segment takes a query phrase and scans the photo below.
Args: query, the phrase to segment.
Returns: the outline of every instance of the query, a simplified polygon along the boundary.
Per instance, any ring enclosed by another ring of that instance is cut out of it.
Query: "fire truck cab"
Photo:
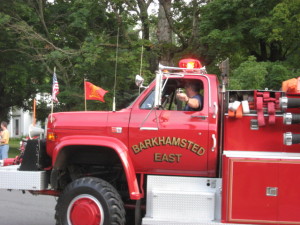
[[[217,169],[218,137],[218,111],[219,107],[218,102],[218,90],[211,87],[218,87],[218,82],[216,76],[206,74],[201,70],[188,71],[177,68],[177,70],[169,68],[160,71],[156,80],[161,80],[151,84],[131,106],[131,116],[129,124],[129,150],[136,172],[140,173],[163,174],[169,174],[183,176],[202,176],[215,177]],[[184,103],[176,98],[176,94],[184,89],[186,82],[196,83],[200,87],[201,103],[201,108],[197,111],[184,111]],[[160,90],[160,95],[154,96]]]

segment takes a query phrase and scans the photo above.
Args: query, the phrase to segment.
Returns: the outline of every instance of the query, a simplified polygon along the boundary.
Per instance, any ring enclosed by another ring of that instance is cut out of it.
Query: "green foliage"
[[[58,98],[61,103],[55,105],[54,111],[84,110],[84,100],[83,79],[87,78],[92,83],[109,91],[105,97],[106,103],[102,103],[95,101],[88,101],[88,110],[106,110],[111,109],[113,95],[118,96],[116,105],[125,106],[136,96],[137,91],[133,91],[134,77],[139,73],[141,41],[139,42],[138,33],[126,28],[137,24],[125,13],[123,19],[129,23],[120,24],[118,15],[109,7],[117,7],[122,8],[122,6],[111,2],[92,0],[85,0],[66,1],[58,0],[51,3],[39,0],[37,1],[6,1],[0,11],[0,54],[3,59],[0,69],[1,77],[0,84],[1,90],[0,117],[5,118],[10,106],[26,107],[30,108],[32,104],[27,102],[29,98],[34,96],[38,92],[47,92],[51,94],[53,69],[55,66],[60,88]],[[38,120],[43,120],[50,111],[49,103],[44,102],[37,105]],[[116,93],[113,91],[115,77],[117,30],[118,26],[120,30]],[[148,60],[144,59],[143,68],[143,73],[147,75]],[[14,96],[14,98],[7,98],[7,96]]]
[[[8,155],[9,153],[9,158],[14,158],[18,155],[20,154],[20,149],[19,151],[20,145],[20,143],[21,139],[17,138],[10,138],[9,145],[9,150]]]
[[[289,69],[285,67],[282,63],[278,62],[257,62],[255,57],[251,56],[248,60],[240,64],[238,68],[234,70],[230,79],[230,89],[235,89],[237,90],[241,89],[245,90],[250,89],[261,89],[259,90],[265,89],[280,90],[282,82],[291,78],[295,77],[295,74],[291,73]]]
[[[299,49],[299,40],[300,35],[299,30],[300,22],[299,18],[300,6],[299,1],[279,0],[262,1],[260,0],[214,0],[201,8],[202,15],[201,26],[200,25],[202,47],[201,52],[205,57],[207,64],[216,64],[223,59],[229,57],[234,64],[234,68],[240,64],[246,58],[251,55],[255,56],[258,62],[269,61],[273,62],[280,61],[285,61],[294,56],[296,49]],[[242,61],[236,61],[239,57]]]
[[[239,67],[235,70],[234,71],[231,79],[230,80],[230,88],[233,89],[262,89],[262,88],[265,83],[265,78],[268,73],[266,68],[260,63],[256,62],[254,57],[249,57],[248,61],[241,63],[240,67]]]
[[[290,70],[280,63],[276,62],[277,63],[268,62],[266,62],[264,63],[268,72],[267,76],[265,78],[265,87],[269,89],[278,90],[281,88],[282,82],[289,79],[294,77],[294,75]]]

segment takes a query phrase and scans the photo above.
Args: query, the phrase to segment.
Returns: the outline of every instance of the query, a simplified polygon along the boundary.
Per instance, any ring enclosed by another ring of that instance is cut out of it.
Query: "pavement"
[[[55,221],[54,216],[55,212],[56,198],[51,196],[45,196],[41,195],[35,196],[27,192],[24,194],[20,191],[15,190],[11,191],[4,190],[0,190],[0,225],[55,225]]]

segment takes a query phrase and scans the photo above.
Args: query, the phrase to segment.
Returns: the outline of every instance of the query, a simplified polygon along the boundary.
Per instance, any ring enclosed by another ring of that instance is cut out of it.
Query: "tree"
[[[0,55],[1,59],[0,64],[0,120],[8,120],[8,113],[11,106],[21,107],[28,109],[30,104],[24,99],[30,99],[36,91],[36,85],[43,81],[37,78],[40,72],[41,74],[41,66],[35,63],[35,58],[30,57],[30,53],[26,47],[27,41],[21,38],[18,33],[14,31],[10,25],[14,23],[16,29],[22,29],[25,25],[18,20],[18,18],[26,17],[30,18],[31,10],[23,4],[19,2],[15,3],[7,0],[6,4],[2,4],[0,15]],[[10,12],[10,14],[2,13],[5,11]]]
[[[230,89],[238,90],[239,89],[247,90],[248,89],[258,89],[262,90],[266,89],[273,90],[279,90],[281,87],[283,81],[293,78],[295,74],[289,71],[283,63],[279,62],[257,62],[255,56],[250,56],[247,61],[241,63],[239,67],[234,70],[230,79]]]
[[[265,78],[267,74],[268,73],[266,68],[261,63],[257,63],[255,57],[249,57],[248,61],[243,62],[234,72],[230,80],[230,88],[233,89],[241,89],[245,90],[250,89],[262,89],[264,84],[265,84]]]
[[[61,103],[55,109],[60,111],[79,110],[84,109],[83,90],[83,77],[87,78],[92,82],[103,87],[109,91],[106,104],[100,104],[93,102],[89,102],[89,109],[111,109],[111,96],[112,98],[116,55],[117,27],[120,27],[119,59],[117,92],[131,92],[134,76],[139,71],[140,48],[136,50],[136,41],[138,41],[138,33],[130,32],[130,24],[126,16],[122,18],[125,23],[120,20],[120,16],[116,14],[114,10],[110,10],[110,1],[80,0],[68,1],[57,0],[53,4],[43,0],[29,1],[6,1],[1,10],[0,25],[2,34],[0,41],[0,53],[2,58],[9,58],[1,68],[12,68],[11,74],[7,69],[0,71],[7,80],[20,83],[16,76],[24,78],[21,85],[12,90],[14,94],[20,94],[20,102],[17,97],[10,99],[7,104],[1,101],[1,107],[8,109],[12,106],[24,107],[25,99],[33,98],[36,92],[51,92],[53,68],[57,67],[57,75],[60,87],[59,99]],[[9,83],[9,87],[5,87],[1,90],[5,91],[1,96],[6,97],[13,85]],[[128,100],[128,94],[124,94],[127,99],[119,98],[120,105],[124,105],[123,101]],[[122,7],[116,5],[118,11],[122,12]],[[7,111],[0,110],[7,116]],[[7,43],[11,42],[11,48]],[[28,90],[27,94],[22,92]],[[1,85],[6,81],[2,80]]]
[[[174,1],[171,5],[171,1],[159,0],[160,4],[159,22],[157,26],[159,36],[158,37],[159,42],[158,48],[160,49],[162,62],[169,65],[174,65],[175,61],[184,56],[192,57],[201,58],[198,50],[200,45],[199,38],[199,33],[200,9],[208,0],[193,0],[187,4],[183,1]]]
[[[201,20],[201,31],[202,51],[208,64],[213,64],[225,57],[229,57],[238,64],[246,59],[248,55],[252,55],[256,57],[258,61],[284,61],[289,57],[294,54],[299,47],[299,43],[296,39],[300,36],[299,29],[299,16],[300,6],[299,1],[277,0],[264,1],[256,0],[242,0],[235,1],[215,0],[201,8],[202,15]]]

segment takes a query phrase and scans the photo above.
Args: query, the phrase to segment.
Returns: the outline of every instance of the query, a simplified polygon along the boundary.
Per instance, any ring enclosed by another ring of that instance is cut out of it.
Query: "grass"
[[[20,152],[19,150],[21,138],[10,138],[9,144],[9,148],[8,157],[11,158],[15,158],[15,156],[17,156]]]

